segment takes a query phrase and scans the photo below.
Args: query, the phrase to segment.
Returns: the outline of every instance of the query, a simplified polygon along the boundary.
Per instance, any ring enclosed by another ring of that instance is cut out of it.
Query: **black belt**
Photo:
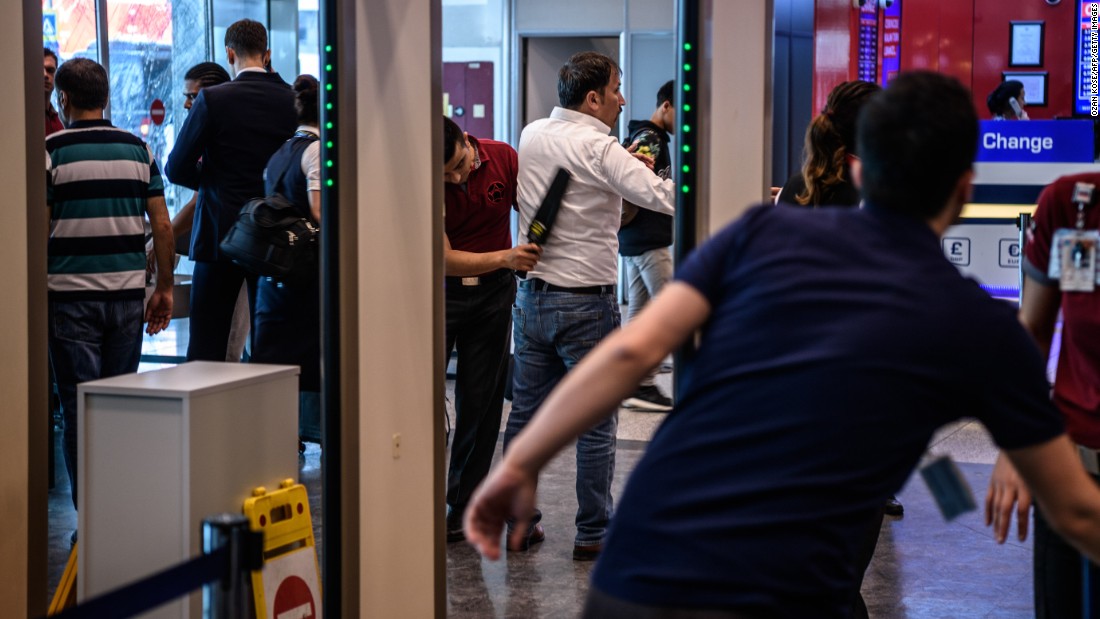
[[[500,269],[480,276],[465,277],[449,276],[445,277],[445,281],[446,287],[475,286],[485,285],[498,282],[513,276],[513,271],[506,269]]]
[[[614,284],[580,287],[566,287],[554,285],[537,278],[529,278],[521,282],[521,286],[532,290],[550,292],[560,292],[576,294],[589,294],[598,295],[613,294],[615,289]]]

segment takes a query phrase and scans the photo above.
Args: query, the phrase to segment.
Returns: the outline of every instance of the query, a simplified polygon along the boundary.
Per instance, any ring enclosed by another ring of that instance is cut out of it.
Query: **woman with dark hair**
[[[1023,108],[1026,104],[1024,84],[1017,80],[1006,80],[997,86],[987,97],[987,106],[993,120],[1030,120]]]
[[[852,183],[850,170],[851,160],[855,155],[856,122],[861,108],[870,97],[882,89],[876,84],[857,80],[841,83],[830,92],[824,110],[814,118],[807,130],[803,155],[804,161],[801,171],[790,178],[780,192],[777,201],[790,205],[816,207],[828,205],[839,206],[857,206],[860,201],[859,191]]]
[[[320,443],[320,294],[318,265],[309,275],[280,281],[266,276],[259,279],[254,317],[252,361],[257,362],[300,366],[299,440]],[[309,75],[301,75],[294,82],[299,125],[295,133],[270,159],[264,174],[266,195],[278,193],[293,203],[301,217],[308,219],[316,226],[321,224],[320,200],[319,85],[317,79]]]

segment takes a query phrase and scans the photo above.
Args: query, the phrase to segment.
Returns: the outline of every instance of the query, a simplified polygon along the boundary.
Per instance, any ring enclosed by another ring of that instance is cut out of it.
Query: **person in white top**
[[[604,337],[621,324],[615,290],[619,229],[623,198],[642,208],[672,215],[674,211],[674,183],[652,174],[652,160],[625,150],[610,133],[626,103],[620,91],[620,69],[614,60],[594,52],[582,52],[571,57],[559,71],[558,90],[560,104],[548,118],[535,121],[524,129],[519,140],[518,203],[521,244],[527,242],[526,231],[559,168],[567,170],[572,178],[544,245],[542,257],[519,287],[513,311],[515,351],[514,398],[504,437],[504,449],[525,426],[553,388],[573,366]],[[611,485],[614,469],[617,416],[613,415],[580,437],[577,446],[577,527],[573,555],[574,560],[593,560],[598,555],[612,510]],[[522,543],[509,545],[510,550],[523,550],[545,538],[537,513]]]

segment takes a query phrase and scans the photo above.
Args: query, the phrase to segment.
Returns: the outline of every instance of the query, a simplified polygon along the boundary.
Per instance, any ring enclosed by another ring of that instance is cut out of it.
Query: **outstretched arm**
[[[500,536],[507,518],[516,518],[515,535],[522,536],[534,508],[535,488],[538,472],[554,455],[578,436],[615,411],[618,405],[649,371],[704,324],[711,311],[710,304],[698,290],[682,282],[672,282],[640,314],[624,328],[612,334],[582,360],[550,395],[527,427],[511,444],[503,460],[492,472],[476,493],[466,513],[465,524],[467,539],[484,555],[492,559],[500,557]]]
[[[505,268],[523,272],[530,271],[540,259],[542,250],[538,245],[531,243],[517,246],[504,250],[483,253],[454,250],[451,246],[448,235],[444,232],[445,275],[450,276],[468,276],[477,275]]]

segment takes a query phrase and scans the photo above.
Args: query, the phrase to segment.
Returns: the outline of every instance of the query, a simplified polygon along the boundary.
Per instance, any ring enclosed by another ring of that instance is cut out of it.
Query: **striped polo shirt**
[[[145,218],[148,198],[163,195],[163,184],[156,161],[147,145],[131,133],[114,127],[106,120],[74,121],[68,129],[49,136],[46,141],[47,202],[51,209],[50,232],[48,244],[48,289],[51,300],[95,300],[143,298],[145,282]]]

